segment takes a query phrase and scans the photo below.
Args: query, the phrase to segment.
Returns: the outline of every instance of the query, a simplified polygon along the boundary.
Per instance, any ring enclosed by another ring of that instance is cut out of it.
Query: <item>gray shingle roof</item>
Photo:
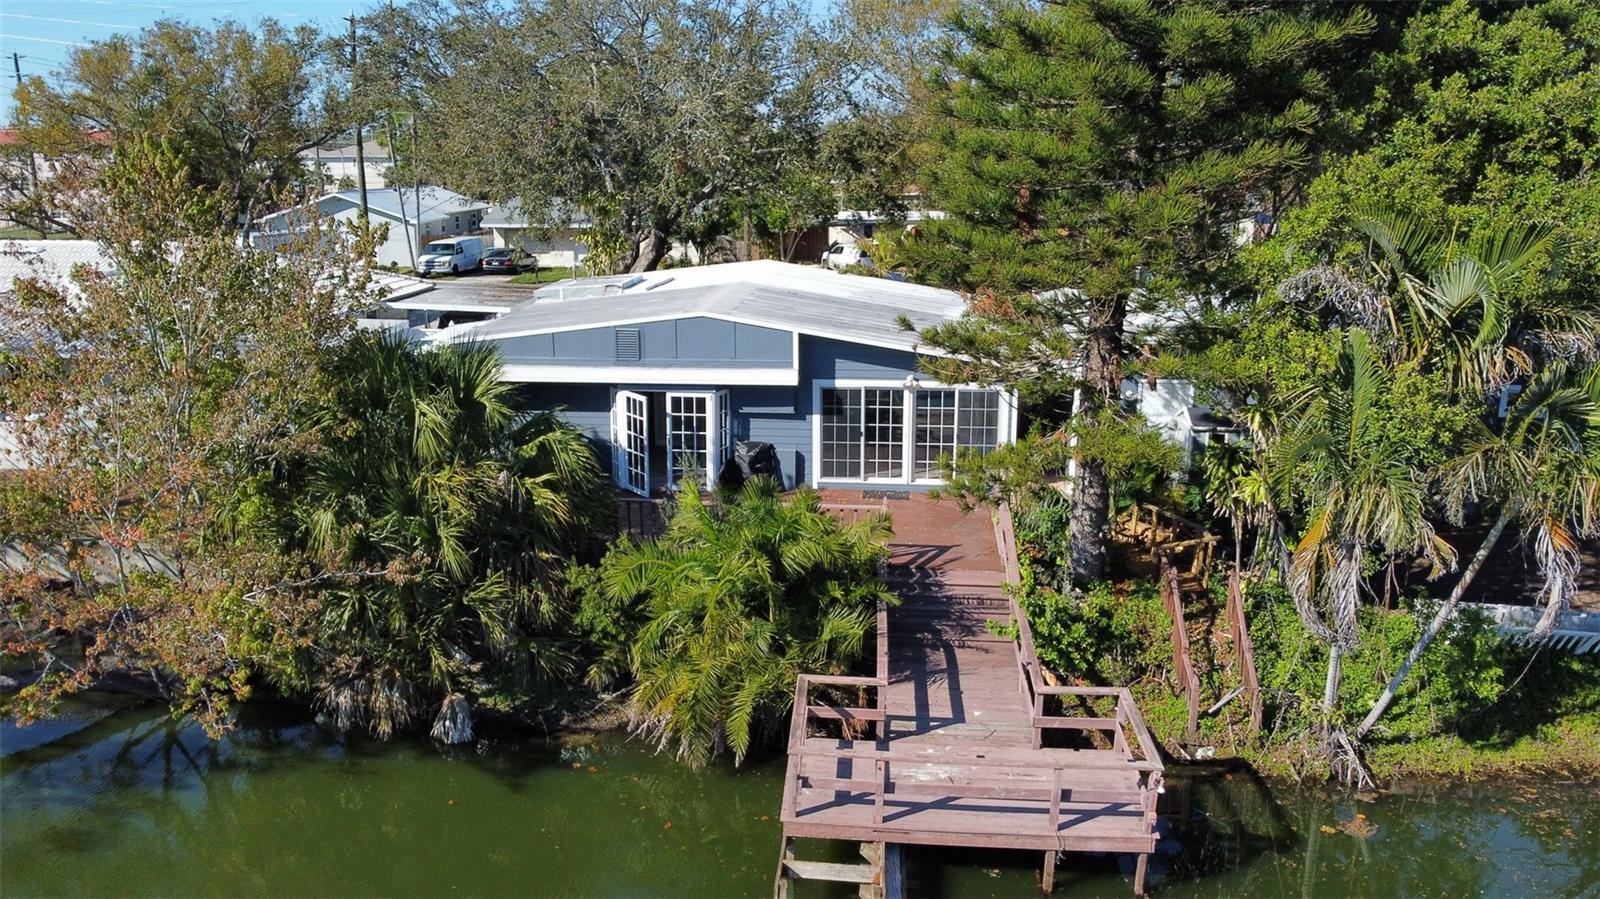
[[[451,215],[489,208],[487,204],[441,187],[423,186],[419,192],[408,188],[369,188],[367,195],[368,210],[372,214],[398,220],[416,221],[419,195],[423,223]],[[345,190],[328,193],[314,201],[319,204],[331,201],[358,207],[361,201],[360,190]],[[294,214],[305,207],[297,207],[274,212],[262,217],[259,221],[266,222]],[[324,214],[332,214],[337,209],[324,209]]]
[[[420,196],[421,220],[427,221],[476,209],[486,209],[489,205],[441,187],[423,186],[418,193],[408,188],[384,188],[367,190],[368,211],[397,219],[415,220]],[[337,191],[331,195],[352,204],[360,205],[360,190]]]

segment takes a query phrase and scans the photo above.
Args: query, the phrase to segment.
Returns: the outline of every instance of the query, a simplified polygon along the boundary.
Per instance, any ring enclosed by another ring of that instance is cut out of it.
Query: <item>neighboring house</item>
[[[940,458],[962,447],[985,451],[1016,438],[1015,396],[983,385],[940,385],[919,371],[918,356],[936,351],[920,343],[915,329],[960,317],[966,305],[956,292],[772,261],[752,261],[565,282],[536,291],[534,302],[520,304],[494,319],[439,331],[437,342],[484,341],[501,350],[505,380],[522,384],[522,398],[532,408],[553,409],[587,433],[611,462],[616,485],[642,495],[660,494],[691,473],[713,484],[739,441],[765,442],[775,447],[782,484],[886,489],[922,488],[940,483]]]
[[[1244,437],[1243,429],[1205,405],[1195,403],[1195,386],[1186,380],[1163,378],[1127,378],[1122,381],[1120,395],[1125,409],[1138,412],[1152,428],[1182,449],[1185,464],[1196,458],[1211,444],[1236,442]]]
[[[481,224],[490,233],[492,246],[518,248],[535,259],[540,268],[575,269],[588,253],[588,248],[580,239],[581,232],[590,227],[590,219],[581,210],[553,210],[544,223],[531,222],[520,201],[513,200],[489,209]]]
[[[855,247],[863,240],[875,240],[880,227],[886,225],[902,229],[912,227],[926,221],[943,219],[947,214],[940,211],[928,211],[912,209],[897,215],[891,215],[869,210],[842,210],[827,224],[827,247],[837,244]]]
[[[589,250],[581,238],[582,233],[592,226],[592,221],[582,210],[555,203],[541,221],[532,221],[519,200],[512,200],[489,209],[481,224],[489,233],[493,247],[516,247],[535,259],[539,268],[576,270],[584,262]],[[692,246],[680,241],[673,241],[667,257],[677,262],[696,263],[699,255]]]
[[[72,156],[50,156],[24,148],[22,134],[17,129],[0,129],[0,201],[7,205],[16,202],[54,178],[66,163],[77,160]],[[83,133],[88,143],[104,146],[110,145],[111,137],[107,131],[92,128]],[[0,215],[0,227],[13,227],[18,223]],[[65,219],[67,214],[57,208],[51,212],[59,219]]]
[[[329,190],[359,186],[358,172],[362,166],[358,162],[355,139],[348,138],[302,151],[299,155],[303,164],[314,173],[320,173],[322,189]],[[392,164],[391,156],[388,148],[369,138],[361,143],[368,190],[386,187],[386,176]]]
[[[376,260],[379,265],[410,267],[426,242],[439,238],[479,232],[488,205],[440,187],[424,186],[419,192],[409,188],[380,188],[367,190],[367,212],[373,222],[388,225],[387,239],[377,248]],[[252,245],[258,248],[270,248],[303,235],[306,227],[306,207],[298,207],[263,216],[251,236]],[[342,190],[327,194],[313,201],[320,215],[333,220],[353,222],[360,218],[361,195],[359,190]]]

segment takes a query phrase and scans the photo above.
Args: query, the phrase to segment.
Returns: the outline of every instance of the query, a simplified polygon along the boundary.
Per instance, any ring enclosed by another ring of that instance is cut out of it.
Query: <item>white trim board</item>
[[[507,364],[502,366],[501,381],[524,383],[566,383],[677,386],[797,386],[799,382],[798,369],[793,367],[760,369],[735,367],[723,368],[690,367],[674,368],[650,366],[587,366]]]

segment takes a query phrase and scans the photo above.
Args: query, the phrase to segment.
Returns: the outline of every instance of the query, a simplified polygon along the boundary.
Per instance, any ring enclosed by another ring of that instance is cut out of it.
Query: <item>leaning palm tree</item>
[[[861,653],[879,603],[893,600],[876,576],[891,529],[886,514],[843,525],[821,509],[818,494],[806,488],[787,500],[769,479],[755,479],[736,494],[704,499],[696,486],[685,480],[666,534],[659,539],[615,550],[602,562],[601,589],[620,614],[638,622],[629,654],[635,681],[630,703],[636,727],[692,765],[702,765],[726,747],[740,762],[763,732],[773,732],[792,701],[794,680],[799,673],[839,673]]]
[[[1367,552],[1375,549],[1384,554],[1415,552],[1433,561],[1436,571],[1454,561],[1450,547],[1435,535],[1424,514],[1427,474],[1405,451],[1385,438],[1381,404],[1392,378],[1377,358],[1364,330],[1349,330],[1331,383],[1302,399],[1287,431],[1267,450],[1267,478],[1282,507],[1301,505],[1309,509],[1303,535],[1292,553],[1289,574],[1289,588],[1306,627],[1330,649],[1322,706],[1330,731],[1336,709],[1343,657],[1359,646],[1358,609]]]
[[[470,704],[474,696],[495,688],[520,689],[568,670],[571,657],[553,631],[566,606],[563,573],[570,558],[597,552],[614,519],[609,486],[596,457],[580,434],[549,413],[519,413],[492,348],[465,345],[418,352],[396,337],[360,336],[343,348],[332,391],[309,424],[322,444],[288,472],[294,541],[326,576],[312,648],[291,680],[318,691],[321,703],[342,728],[364,725],[385,737],[431,707],[436,739],[459,743],[471,738]]]
[[[1579,372],[1559,362],[1546,369],[1509,403],[1505,419],[1496,426],[1482,421],[1466,452],[1449,462],[1442,477],[1454,516],[1459,519],[1465,502],[1498,503],[1499,511],[1471,560],[1355,733],[1358,738],[1368,734],[1395,698],[1416,662],[1456,613],[1466,592],[1508,526],[1515,523],[1529,535],[1545,582],[1539,598],[1544,610],[1530,637],[1536,640],[1548,636],[1575,592],[1579,561],[1577,538],[1594,536],[1600,528],[1600,365]]]

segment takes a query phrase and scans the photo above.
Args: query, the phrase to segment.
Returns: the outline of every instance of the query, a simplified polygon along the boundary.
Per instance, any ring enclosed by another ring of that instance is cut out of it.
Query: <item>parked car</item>
[[[821,265],[837,270],[857,266],[871,270],[875,265],[872,259],[861,247],[839,243],[833,243],[821,257]]]
[[[495,248],[490,250],[483,256],[482,267],[485,273],[517,274],[523,270],[527,263],[525,255],[519,250],[512,248]]]
[[[433,241],[427,244],[417,264],[419,274],[457,274],[481,269],[484,247],[482,237],[456,237]]]

